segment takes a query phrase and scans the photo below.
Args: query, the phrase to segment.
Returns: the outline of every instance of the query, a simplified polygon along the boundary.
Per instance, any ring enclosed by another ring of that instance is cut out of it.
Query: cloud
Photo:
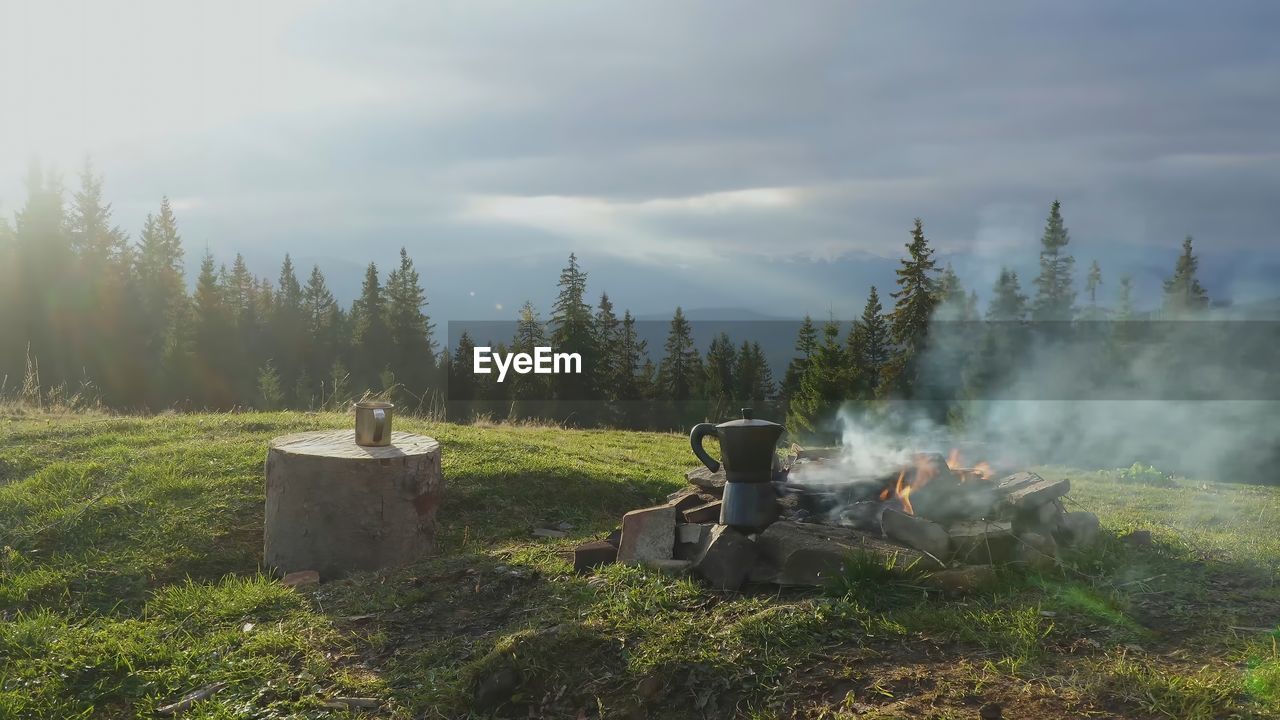
[[[21,203],[21,165],[36,152],[73,169],[84,152],[94,154],[123,226],[136,229],[161,196],[201,198],[203,205],[179,216],[186,237],[209,243],[216,252],[309,250],[357,263],[404,246],[433,258],[433,272],[456,272],[468,255],[516,257],[592,247],[629,262],[686,264],[739,257],[896,258],[917,215],[945,258],[975,268],[974,284],[992,263],[1033,263],[1048,202],[1062,199],[1078,256],[1100,258],[1104,268],[1172,254],[1185,233],[1194,233],[1206,253],[1265,253],[1280,225],[1280,139],[1271,120],[1280,114],[1280,50],[1269,31],[1280,23],[1280,6],[1267,2],[995,2],[982,5],[818,2],[801,12],[775,3],[617,2],[323,3],[221,4],[196,10],[146,5],[117,17],[87,1],[0,17],[0,88],[14,110],[0,118],[0,165],[15,169],[0,181],[0,204],[9,210]],[[769,289],[808,284],[798,265],[777,267]],[[48,66],[47,82],[31,84],[21,68]]]

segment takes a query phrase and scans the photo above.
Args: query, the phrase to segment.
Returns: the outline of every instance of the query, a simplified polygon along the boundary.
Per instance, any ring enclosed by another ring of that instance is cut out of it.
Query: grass
[[[829,588],[801,592],[758,587],[730,595],[638,567],[610,566],[588,576],[575,575],[562,554],[577,542],[605,535],[627,509],[653,502],[682,485],[682,469],[693,464],[685,439],[674,435],[501,426],[462,426],[397,419],[398,428],[432,435],[443,442],[447,497],[439,513],[442,555],[399,570],[358,576],[295,593],[261,574],[262,464],[268,439],[284,433],[343,426],[348,419],[334,414],[165,415],[151,418],[13,413],[0,419],[0,718],[153,717],[156,708],[214,682],[226,686],[181,715],[185,718],[477,717],[476,687],[505,674],[518,680],[513,698],[497,714],[524,717],[973,717],[981,703],[1001,702],[1008,717],[1263,718],[1280,714],[1280,594],[1275,578],[1280,568],[1280,490],[1173,478],[1169,487],[1123,481],[1118,473],[1041,467],[1041,474],[1071,477],[1074,501],[1100,514],[1110,538],[1046,576],[1008,575],[988,594],[960,599],[925,596],[916,584],[862,562]],[[531,529],[563,522],[574,527],[564,540],[534,540]],[[1137,549],[1114,538],[1133,529],[1151,530],[1155,546]],[[337,709],[326,704],[352,697],[377,699],[374,709]]]

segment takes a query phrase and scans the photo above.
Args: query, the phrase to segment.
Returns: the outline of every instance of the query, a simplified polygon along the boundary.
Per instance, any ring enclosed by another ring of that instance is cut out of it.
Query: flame
[[[971,467],[965,467],[961,454],[957,448],[952,448],[947,459],[947,466],[959,475],[962,482],[975,477],[982,480],[989,480],[993,473],[991,466],[987,461],[978,462]]]
[[[918,490],[926,485],[940,473],[940,467],[930,460],[937,456],[926,453],[918,453],[913,458],[912,463],[902,468],[893,484],[885,487],[878,496],[881,501],[897,500],[903,512],[914,515],[914,509],[910,499],[913,490]],[[957,474],[962,482],[975,479],[988,480],[993,474],[989,463],[981,462],[972,467],[963,467],[961,453],[953,447],[947,460],[947,467]]]

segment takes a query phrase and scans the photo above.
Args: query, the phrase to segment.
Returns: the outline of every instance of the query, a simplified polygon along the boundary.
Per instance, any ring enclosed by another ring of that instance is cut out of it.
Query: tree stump
[[[443,492],[439,442],[429,437],[394,431],[390,447],[363,447],[355,444],[354,429],[293,434],[272,439],[266,461],[266,492],[264,558],[267,568],[283,573],[315,569],[326,581],[354,571],[383,569],[415,561],[435,550],[435,514]]]

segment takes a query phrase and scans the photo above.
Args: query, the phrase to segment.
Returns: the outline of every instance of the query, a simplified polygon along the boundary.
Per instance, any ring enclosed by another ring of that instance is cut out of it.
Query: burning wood
[[[709,511],[723,490],[725,474],[701,468],[685,475],[694,488],[671,495],[656,523],[663,526],[650,528],[663,545],[656,550],[666,557],[670,540],[676,557],[704,558],[692,568],[720,590],[735,590],[741,582],[769,582],[785,584],[823,584],[842,568],[851,551],[935,569],[940,578],[933,586],[952,590],[982,586],[978,579],[992,575],[991,566],[1012,563],[1040,571],[1051,569],[1061,548],[1092,543],[1100,532],[1096,516],[1089,513],[1066,513],[1060,499],[1070,490],[1070,481],[1044,478],[1028,471],[997,475],[988,461],[967,461],[957,449],[947,455],[926,451],[912,454],[900,466],[882,474],[854,472],[837,451],[797,451],[793,462],[774,467],[778,520],[763,528],[739,528],[739,534],[716,534],[726,543],[723,552],[710,553],[710,531],[720,527]]]

